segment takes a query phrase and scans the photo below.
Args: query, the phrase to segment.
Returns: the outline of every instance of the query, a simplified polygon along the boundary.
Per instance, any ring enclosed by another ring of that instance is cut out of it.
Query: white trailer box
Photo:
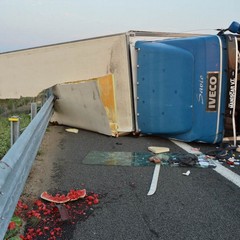
[[[55,106],[55,110],[52,121],[62,124],[86,129],[109,135],[115,135],[134,131],[131,77],[129,59],[129,51],[126,33],[108,36],[42,47],[0,54],[0,99],[26,97],[35,96],[43,90],[52,87],[56,97]]]

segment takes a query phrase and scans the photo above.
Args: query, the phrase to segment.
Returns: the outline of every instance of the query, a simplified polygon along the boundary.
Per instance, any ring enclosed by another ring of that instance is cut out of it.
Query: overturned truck
[[[237,22],[233,22],[229,28],[220,30],[217,35],[204,35],[173,33],[132,31],[124,33],[28,49],[0,54],[0,99],[35,96],[44,89],[51,88],[55,96],[54,113],[51,121],[56,123],[89,130],[112,136],[118,136],[130,133],[159,135],[165,137],[189,142],[194,141],[210,143],[220,143],[225,136],[233,136],[235,140],[240,128],[240,94],[237,87],[239,66],[240,27]]]

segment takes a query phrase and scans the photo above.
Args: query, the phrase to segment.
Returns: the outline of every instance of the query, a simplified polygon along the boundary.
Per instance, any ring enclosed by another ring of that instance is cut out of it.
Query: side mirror
[[[228,29],[230,32],[240,34],[240,24],[237,22],[233,21],[229,27]]]

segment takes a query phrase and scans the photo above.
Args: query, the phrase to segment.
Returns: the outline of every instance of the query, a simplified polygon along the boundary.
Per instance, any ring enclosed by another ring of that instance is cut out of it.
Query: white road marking
[[[227,168],[221,165],[218,161],[214,161],[215,165],[216,163],[216,168],[212,169],[233,183],[239,187],[240,187],[240,176],[237,174],[233,172]],[[192,151],[193,148],[188,144],[183,142],[172,140],[171,141],[189,153],[193,153],[194,154],[194,151]],[[197,151],[197,153],[195,153],[199,155],[203,153],[199,152],[201,151]]]
[[[151,184],[148,194],[147,192],[148,197],[149,195],[153,195],[155,193],[157,186],[158,180],[160,169],[160,163],[158,163],[156,164],[155,165],[154,171]]]
[[[189,153],[196,154],[196,155],[200,155],[202,154],[199,150],[195,149],[188,144],[184,142],[173,140],[171,140],[172,142],[180,147]]]
[[[240,187],[240,176],[237,174],[228,169],[220,164],[219,162],[215,161],[215,163],[217,166],[214,170],[226,178],[233,183],[239,187]]]

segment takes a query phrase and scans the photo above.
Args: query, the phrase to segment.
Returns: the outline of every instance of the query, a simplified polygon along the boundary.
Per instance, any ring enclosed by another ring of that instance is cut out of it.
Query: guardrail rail
[[[44,135],[50,119],[52,115],[53,111],[53,103],[54,97],[50,96],[37,114],[17,140],[10,149],[0,162],[0,239],[3,239],[5,235],[10,221],[14,213],[17,203],[22,192],[26,181],[36,156]]]

